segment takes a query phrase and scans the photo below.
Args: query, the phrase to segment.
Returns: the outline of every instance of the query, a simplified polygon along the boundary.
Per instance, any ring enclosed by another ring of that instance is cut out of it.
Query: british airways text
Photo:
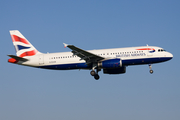
[[[133,54],[128,54],[116,55],[116,57],[128,57],[141,56],[146,56],[146,54],[144,53],[135,53]]]

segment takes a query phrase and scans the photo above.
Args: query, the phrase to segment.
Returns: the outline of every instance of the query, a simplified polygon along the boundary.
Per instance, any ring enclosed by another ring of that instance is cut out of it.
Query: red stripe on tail
[[[29,45],[29,43],[26,39],[22,38],[19,37],[15,35],[11,35],[13,43],[14,42],[21,42]]]
[[[20,55],[19,57],[32,56],[36,54],[37,52],[37,50],[33,50],[31,51],[25,52]]]

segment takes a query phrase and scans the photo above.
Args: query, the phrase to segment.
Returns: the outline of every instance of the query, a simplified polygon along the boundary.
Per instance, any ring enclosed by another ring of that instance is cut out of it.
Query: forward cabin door
[[[44,55],[42,54],[40,55],[39,56],[39,65],[43,65],[44,63]]]
[[[153,56],[154,50],[153,52],[153,48],[148,47],[147,50],[148,48],[148,56]]]

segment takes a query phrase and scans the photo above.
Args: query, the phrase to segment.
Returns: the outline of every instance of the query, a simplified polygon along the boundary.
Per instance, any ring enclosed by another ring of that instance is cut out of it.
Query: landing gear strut
[[[89,73],[93,76],[95,76],[93,77],[97,80],[101,77],[98,75],[98,71],[99,73],[100,69],[98,69],[96,65],[93,65],[92,71]],[[96,68],[96,73],[95,71]]]
[[[152,74],[153,72],[151,64],[149,64],[150,73]]]

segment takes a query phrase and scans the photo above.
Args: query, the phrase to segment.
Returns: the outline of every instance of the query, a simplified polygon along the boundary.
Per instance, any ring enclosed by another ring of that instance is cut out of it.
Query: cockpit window
[[[162,49],[158,49],[158,52],[162,52],[167,50]]]

